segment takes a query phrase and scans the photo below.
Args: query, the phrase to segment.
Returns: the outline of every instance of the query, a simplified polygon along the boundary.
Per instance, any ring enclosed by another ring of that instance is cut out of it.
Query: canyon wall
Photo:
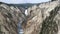
[[[21,8],[21,9],[18,8],[13,6],[9,6],[5,4],[0,4],[0,34],[18,34],[18,25],[17,27],[18,23],[19,23],[23,22],[25,19],[25,17],[23,16],[25,16],[22,11],[25,10]]]
[[[25,14],[25,9],[21,7],[11,6],[6,5],[8,4],[0,4],[0,34],[18,34],[19,33],[18,30],[18,24],[20,23],[22,27],[24,34],[60,34],[60,1],[58,0],[57,1],[51,0],[53,1],[45,2],[34,5],[33,6],[26,9],[27,12]]]
[[[23,25],[24,33],[25,34],[60,34],[60,1],[52,1],[50,2],[46,2],[36,5],[33,6],[28,8],[27,11],[27,20],[26,25]]]

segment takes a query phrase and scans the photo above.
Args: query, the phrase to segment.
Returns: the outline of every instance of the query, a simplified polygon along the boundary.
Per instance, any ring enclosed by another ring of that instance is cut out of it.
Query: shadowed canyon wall
[[[17,26],[20,21],[20,23],[25,20],[25,17],[23,16],[25,16],[22,11],[24,10],[24,8],[21,12],[22,7],[21,9],[16,8],[18,7],[9,6],[4,4],[0,4],[0,34],[18,34],[18,27]]]

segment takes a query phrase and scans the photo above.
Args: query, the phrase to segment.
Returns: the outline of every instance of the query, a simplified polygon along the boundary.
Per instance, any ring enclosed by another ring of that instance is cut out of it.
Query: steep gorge
[[[49,2],[46,2],[34,5],[32,7],[28,7],[26,10],[27,12],[26,13],[28,14],[25,14],[25,9],[21,7],[11,6],[10,6],[6,4],[0,4],[0,34],[22,34],[18,32],[21,31],[19,29],[19,28],[23,29],[23,32],[21,33],[28,34],[60,34],[60,1],[59,0],[55,1],[53,0]],[[19,25],[18,26],[18,24],[19,24]],[[20,26],[22,27],[19,27]],[[19,30],[20,31],[18,31],[18,30]]]

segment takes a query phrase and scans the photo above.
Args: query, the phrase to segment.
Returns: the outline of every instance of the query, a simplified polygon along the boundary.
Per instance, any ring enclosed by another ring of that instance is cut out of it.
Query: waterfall
[[[28,13],[27,8],[25,11],[25,14],[27,17]]]

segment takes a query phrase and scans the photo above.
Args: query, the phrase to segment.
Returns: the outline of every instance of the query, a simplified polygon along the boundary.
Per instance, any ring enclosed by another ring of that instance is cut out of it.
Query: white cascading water
[[[26,8],[25,13],[26,17],[28,15],[27,11],[28,12]]]

